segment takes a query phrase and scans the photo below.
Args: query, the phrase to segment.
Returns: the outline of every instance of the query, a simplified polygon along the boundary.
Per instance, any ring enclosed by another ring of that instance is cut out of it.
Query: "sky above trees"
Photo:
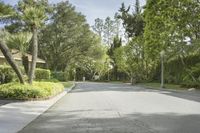
[[[113,17],[115,13],[116,12],[118,11],[120,7],[122,2],[124,2],[126,6],[130,5],[134,5],[135,1],[136,0],[69,0],[75,7],[76,5],[76,10],[82,12],[86,17],[89,24],[92,25],[94,24],[94,20],[98,17],[99,18],[105,19],[108,16]],[[6,3],[14,5],[15,4],[19,1],[17,0],[1,0],[4,1]],[[52,3],[56,3],[64,0],[48,0]],[[140,0],[141,5],[144,5],[145,1],[146,0]]]

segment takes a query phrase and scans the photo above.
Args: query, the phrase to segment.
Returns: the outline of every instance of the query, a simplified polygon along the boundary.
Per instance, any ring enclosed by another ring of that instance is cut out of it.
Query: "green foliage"
[[[18,16],[20,19],[21,20],[26,23],[26,25],[30,27],[31,28],[39,28],[44,25],[44,21],[47,19],[46,10],[47,6],[48,8],[46,1],[47,0],[40,0],[34,1],[36,0],[32,0],[26,1],[28,0],[21,0],[23,1],[19,1],[18,6]]]
[[[13,71],[13,70],[10,66],[4,65],[0,65],[0,75],[1,83],[8,83],[12,81],[15,81],[16,79],[16,75]],[[35,77],[36,80],[41,81],[50,81],[50,80],[51,74],[50,70],[46,69],[36,68]],[[22,71],[23,75],[25,75],[25,71],[23,67],[20,67],[21,71]],[[51,81],[55,81],[54,82],[58,80],[54,80],[52,79]]]
[[[83,75],[85,77],[86,77],[87,80],[94,80],[95,76],[99,76],[100,77],[105,74],[108,70],[106,63],[108,56],[106,55],[106,51],[107,49],[101,45],[99,41],[97,39],[97,42],[93,44],[90,48],[88,52],[85,56],[81,56],[76,62],[75,64],[76,72],[76,79],[82,80]]]
[[[35,73],[35,79],[38,80],[49,80],[51,75],[51,74],[50,70],[46,69],[36,68]]]
[[[6,43],[9,47],[11,49],[17,49],[23,54],[25,54],[26,53],[28,48],[29,48],[29,43],[32,38],[32,34],[29,32],[18,32],[20,33],[11,34],[6,37]]]
[[[2,1],[0,1],[0,19],[1,23],[3,21],[5,21],[10,18],[10,15],[11,17],[14,13],[14,12],[13,8],[9,5],[6,4]]]
[[[16,77],[15,76],[13,69],[9,66],[4,65],[0,65],[0,74],[1,84],[8,83],[12,81],[14,81],[12,80]]]
[[[200,89],[200,82],[185,82],[187,83],[183,83],[182,82],[181,87],[187,88],[191,88]]]
[[[2,85],[0,85],[0,98],[9,99],[27,100],[38,99],[45,99],[54,96],[58,94],[64,90],[64,86],[60,83],[44,82],[34,82],[33,85],[29,85],[27,84],[23,85],[18,83],[10,83]]]
[[[69,79],[67,78],[68,76],[66,72],[60,72],[62,71],[58,72],[52,72],[52,78],[55,79],[59,80],[60,81],[67,81]]]
[[[164,67],[165,65],[165,74],[164,72],[165,78],[165,82],[170,83],[174,83],[178,84],[190,82],[200,82],[200,78],[199,80],[200,74],[200,68],[199,64],[200,62],[200,58],[199,54],[197,55],[191,55],[186,57],[182,59],[180,57],[172,60],[166,61]],[[155,75],[154,76],[154,80],[157,80],[157,82],[160,78],[160,64],[156,69]],[[184,65],[183,63],[184,61]]]
[[[54,71],[65,71],[65,69],[71,65],[75,64],[75,62],[84,56],[86,56],[90,52],[96,52],[94,51],[90,51],[92,46],[93,47],[95,43],[99,43],[99,39],[97,37],[94,33],[90,31],[90,27],[89,26],[86,22],[86,20],[84,16],[76,11],[74,6],[73,6],[67,1],[65,2],[61,2],[53,6],[54,11],[51,15],[51,23],[48,24],[44,30],[42,30],[39,38],[40,44],[40,53],[42,53],[42,57],[46,58],[49,68]],[[48,37],[51,36],[51,38]]]
[[[93,31],[100,37],[102,43],[109,47],[111,47],[111,43],[112,43],[114,37],[117,36],[124,36],[124,33],[122,33],[122,27],[120,19],[116,16],[118,16],[118,13],[116,13],[114,17],[114,19],[110,18],[112,17],[108,17],[104,20],[105,19],[101,19],[99,18],[95,19],[95,23],[92,27]]]
[[[173,56],[186,55],[187,55],[191,52],[187,50],[189,42],[192,45],[188,47],[190,47],[194,46],[193,42],[197,39],[199,38],[199,17],[200,6],[198,2],[197,1],[189,0],[175,0],[177,1],[171,0],[166,1],[164,0],[160,0],[156,1],[152,0],[148,0],[147,3],[144,13],[145,15],[145,21],[146,23],[144,36],[145,41],[146,49],[149,55],[152,59],[156,59],[156,57],[162,49],[168,52],[167,55],[172,54]],[[190,51],[193,52],[195,51]]]
[[[142,39],[142,37],[138,36],[131,40],[127,45],[117,49],[116,51],[115,49],[114,56],[119,70],[126,73],[129,77],[134,79],[137,83],[138,82],[145,80],[148,80],[150,77],[150,73],[152,68],[152,64],[149,63],[147,57],[145,57],[144,48],[144,43]]]
[[[197,64],[191,67],[191,72],[197,82],[200,82],[200,60]]]
[[[141,12],[141,8],[138,0],[136,0],[135,7],[135,11],[132,13],[130,13],[130,8],[131,10],[130,6],[127,8],[126,8],[124,3],[122,3],[120,10],[119,8],[119,13],[118,18],[119,18],[123,21],[123,25],[125,28],[126,32],[128,35],[128,37],[133,37],[137,36],[135,37],[142,35],[144,31],[145,22],[144,21],[143,16]]]
[[[29,32],[17,32],[19,33],[11,34],[7,35],[6,39],[6,43],[10,49],[15,49],[19,50],[19,53],[20,51],[22,55],[21,60],[22,58],[22,63],[26,72],[27,76],[28,74],[29,68],[29,64],[28,55],[27,57],[26,53],[30,45],[30,42],[32,38],[32,34]]]
[[[115,50],[121,47],[122,45],[122,39],[117,36],[115,36],[113,40],[113,43],[112,43],[110,48],[109,48],[107,53],[109,56],[111,60],[111,62],[110,62],[113,68],[112,74],[111,75],[113,80],[118,80],[119,79],[118,75],[119,76],[118,70],[118,66],[116,61],[116,57],[114,55]]]

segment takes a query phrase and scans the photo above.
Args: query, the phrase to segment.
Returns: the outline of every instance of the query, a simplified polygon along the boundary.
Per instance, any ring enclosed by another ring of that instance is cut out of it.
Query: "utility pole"
[[[165,51],[163,49],[160,53],[161,59],[161,88],[164,88],[164,59]]]

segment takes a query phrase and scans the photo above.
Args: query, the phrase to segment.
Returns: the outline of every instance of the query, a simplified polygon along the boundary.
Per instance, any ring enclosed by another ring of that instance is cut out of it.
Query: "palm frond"
[[[16,34],[12,34],[8,36],[7,35],[6,41],[7,45],[12,49],[14,48],[20,50],[20,52],[25,53],[27,50],[29,46],[29,43],[32,37],[32,34],[28,32],[21,32]]]

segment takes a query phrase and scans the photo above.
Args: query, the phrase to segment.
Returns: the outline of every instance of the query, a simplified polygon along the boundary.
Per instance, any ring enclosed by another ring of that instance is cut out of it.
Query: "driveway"
[[[84,82],[86,83],[78,83],[74,90],[60,100],[47,111],[24,128],[20,133],[196,133],[200,132],[200,106],[199,97],[195,96],[189,97],[185,94],[183,95],[172,92],[146,89],[139,87],[134,87],[129,85],[123,84],[95,83]]]

